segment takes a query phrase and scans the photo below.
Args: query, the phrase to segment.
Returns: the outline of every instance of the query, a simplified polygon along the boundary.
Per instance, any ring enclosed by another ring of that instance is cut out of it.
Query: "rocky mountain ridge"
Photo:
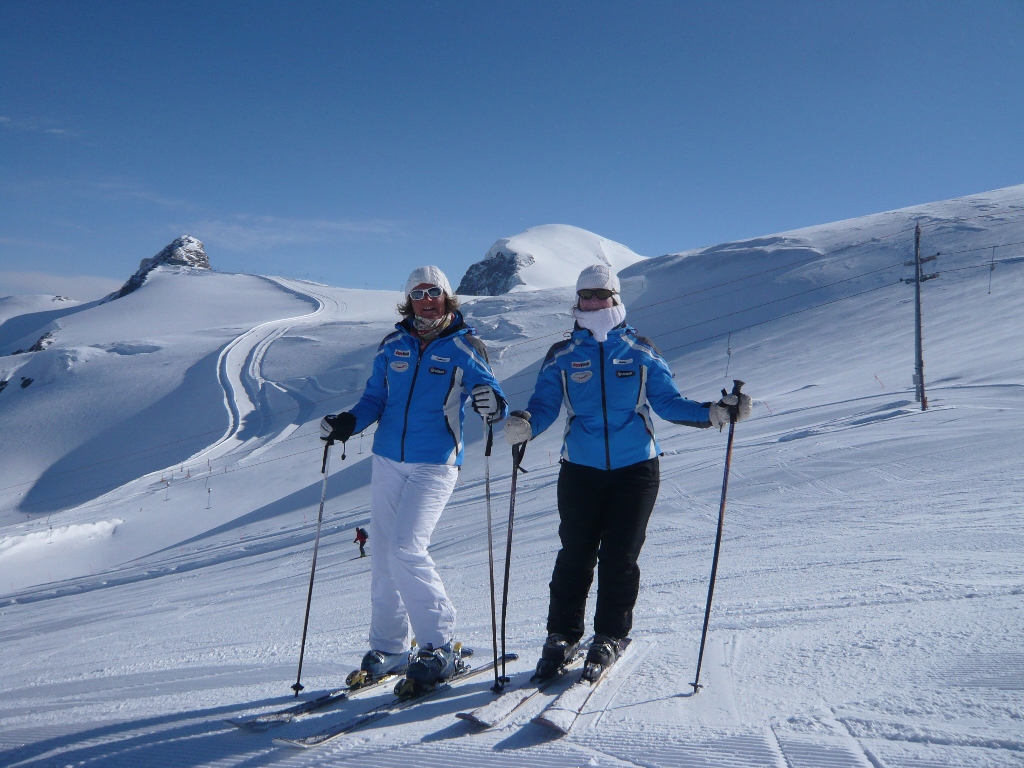
[[[150,272],[160,266],[176,266],[207,270],[211,268],[202,241],[189,235],[182,235],[174,240],[153,257],[142,259],[138,269],[119,290],[105,297],[100,303],[105,303],[125,296],[137,290],[145,281]]]

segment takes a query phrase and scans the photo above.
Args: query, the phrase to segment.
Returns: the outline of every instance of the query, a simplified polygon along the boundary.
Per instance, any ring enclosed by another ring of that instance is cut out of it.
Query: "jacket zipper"
[[[604,431],[606,455],[606,466],[607,470],[611,470],[610,453],[609,430],[607,414],[607,404],[605,378],[605,364],[603,352],[603,343],[599,342],[600,373],[601,377],[602,406],[604,422]]]
[[[421,363],[423,356],[421,351],[417,350],[417,361],[413,379],[411,383],[404,415],[403,432],[402,431],[400,461],[404,463],[405,452],[405,442],[408,424],[408,417],[413,393]],[[418,339],[416,345],[419,346]]]

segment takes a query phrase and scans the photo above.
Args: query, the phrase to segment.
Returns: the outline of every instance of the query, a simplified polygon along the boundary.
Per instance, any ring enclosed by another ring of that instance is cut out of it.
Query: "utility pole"
[[[922,274],[922,264],[936,260],[940,253],[921,259],[921,229],[919,223],[915,229],[915,261],[905,262],[905,266],[915,266],[915,275],[913,279],[904,279],[903,282],[915,284],[915,369],[914,380],[916,401],[921,402],[921,410],[927,410],[928,405],[924,381],[924,371],[922,325],[921,288],[921,283],[938,277],[940,273]]]

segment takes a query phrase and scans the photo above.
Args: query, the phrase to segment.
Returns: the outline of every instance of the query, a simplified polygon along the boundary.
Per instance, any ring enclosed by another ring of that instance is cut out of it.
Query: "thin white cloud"
[[[60,251],[67,250],[65,247],[51,242],[21,238],[4,236],[0,238],[0,245],[23,248],[28,248],[53,251]]]
[[[241,215],[225,220],[206,220],[185,227],[183,231],[187,231],[200,239],[206,244],[232,251],[245,251],[257,248],[269,249],[289,245],[306,245],[330,243],[359,236],[379,236],[396,234],[400,228],[397,222],[385,220],[361,220],[292,219],[270,216],[257,216]]]
[[[100,298],[121,287],[123,281],[99,276],[85,275],[58,275],[40,272],[0,271],[0,296],[19,295],[63,295],[82,301],[89,301]]]
[[[165,208],[176,209],[190,209],[194,207],[191,202],[185,199],[168,197],[155,192],[149,187],[126,180],[114,178],[96,182],[88,182],[87,186],[113,199],[135,199],[153,203]]]
[[[62,126],[59,121],[49,119],[37,120],[21,118],[17,119],[4,115],[0,117],[0,125],[10,130],[42,133],[54,136],[65,137],[77,137],[81,134]]]

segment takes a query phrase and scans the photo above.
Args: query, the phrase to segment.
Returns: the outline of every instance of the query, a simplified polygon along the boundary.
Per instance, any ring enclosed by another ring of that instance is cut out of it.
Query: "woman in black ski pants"
[[[603,263],[584,269],[577,282],[576,326],[569,339],[554,345],[548,352],[526,411],[513,411],[503,428],[507,443],[523,444],[550,427],[565,404],[567,415],[557,492],[561,548],[552,575],[546,639],[536,671],[538,679],[553,676],[576,652],[584,632],[585,604],[597,565],[598,589],[593,641],[587,655],[585,675],[592,680],[619,657],[632,626],[632,614],[639,592],[640,572],[637,562],[659,489],[659,447],[654,434],[650,408],[666,420],[699,428],[728,424],[730,407],[738,409],[738,421],[749,417],[751,402],[748,395],[728,396],[715,403],[698,403],[681,397],[668,366],[655,345],[626,324],[617,276]]]

